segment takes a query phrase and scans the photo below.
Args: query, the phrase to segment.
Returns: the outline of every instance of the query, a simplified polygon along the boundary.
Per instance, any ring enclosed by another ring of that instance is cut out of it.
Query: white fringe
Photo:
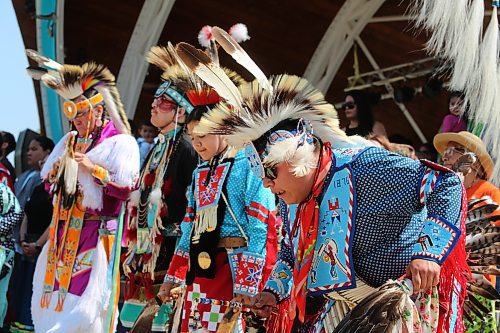
[[[474,118],[478,121],[484,123],[489,122],[491,117],[496,109],[497,91],[497,77],[496,72],[498,60],[498,23],[496,6],[494,7],[489,26],[486,31],[481,45],[479,63],[477,77],[479,77],[479,89],[476,91],[467,91],[470,98]]]
[[[139,152],[137,144],[135,140],[132,136],[125,134],[119,134],[104,140],[90,151],[86,155],[93,163],[97,164],[109,171],[110,180],[121,186],[128,186],[132,187],[135,183],[139,174]],[[79,168],[78,173],[78,179],[84,196],[83,205],[85,208],[98,209],[102,209],[102,200],[103,188],[95,183],[93,175]],[[42,179],[46,179],[54,164],[64,152],[66,140],[69,134],[68,133],[59,141],[52,152],[49,156],[41,172]]]
[[[450,50],[450,46],[456,43],[454,34],[456,30],[454,18],[458,14],[463,10],[462,17],[464,20],[465,16],[465,12],[466,8],[458,8],[464,0],[456,0],[452,1],[446,0],[434,0],[435,4],[433,12],[429,15],[428,26],[434,30],[430,38],[426,44],[426,46],[429,52],[437,56],[444,56],[447,52],[447,46]],[[460,22],[460,23],[463,28],[464,21]],[[453,12],[453,16],[449,14]]]
[[[213,207],[206,208],[198,211],[193,227],[193,235],[192,240],[196,243],[199,239],[201,234],[207,230],[215,230],[217,223],[217,206],[211,206]]]
[[[135,183],[138,177],[139,171],[139,151],[135,140],[132,136],[125,134],[120,134],[106,139],[86,154],[93,163],[97,164],[109,171],[110,180],[120,186],[132,187]],[[98,210],[102,209],[103,201],[102,203],[103,188],[96,183],[93,176],[84,170],[80,169],[78,173],[78,177],[84,197],[83,202],[84,207]]]
[[[483,0],[473,0],[470,7],[470,12],[466,21],[464,21],[465,29],[456,43],[456,50],[452,51],[454,54],[454,66],[452,75],[450,79],[450,89],[458,91],[470,90],[471,91],[477,91],[478,87],[471,86],[473,80],[470,79],[474,77],[477,70],[479,55],[479,47],[482,37],[482,30],[484,15],[484,4]]]
[[[100,333],[104,332],[107,320],[107,308],[104,306],[108,303],[110,295],[107,284],[107,278],[108,262],[103,245],[99,239],[92,258],[93,264],[87,288],[80,297],[69,293],[66,297],[63,310],[62,312],[55,312],[54,309],[58,300],[57,291],[53,293],[50,305],[48,309],[40,309],[40,300],[43,293],[43,283],[47,260],[48,242],[44,247],[37,261],[33,282],[32,312],[34,325],[37,332],[58,333],[82,333],[86,332],[95,333]]]

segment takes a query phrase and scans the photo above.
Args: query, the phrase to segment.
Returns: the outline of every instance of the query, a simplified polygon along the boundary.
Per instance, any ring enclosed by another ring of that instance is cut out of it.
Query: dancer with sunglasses
[[[63,111],[70,121],[72,130],[61,139],[49,156],[41,171],[41,176],[53,197],[54,207],[52,221],[49,228],[49,238],[39,255],[33,280],[32,313],[36,332],[101,332],[113,331],[116,325],[118,268],[120,241],[113,236],[115,228],[119,235],[122,229],[123,205],[135,185],[139,171],[139,152],[135,140],[130,134],[130,129],[112,73],[105,67],[92,62],[81,65],[62,65],[29,49],[26,54],[44,68],[31,68],[27,71],[33,78],[38,79],[65,99]]]
[[[433,332],[454,332],[462,328],[461,311],[465,289],[465,275],[468,269],[465,261],[463,192],[460,181],[454,173],[435,164],[411,160],[379,148],[356,146],[355,137],[350,137],[340,130],[334,108],[324,100],[324,96],[303,78],[287,75],[274,76],[269,81],[247,58],[248,68],[258,80],[241,87],[231,106],[220,104],[203,118],[195,131],[198,135],[209,134],[223,134],[231,146],[244,147],[253,171],[283,202],[282,211],[286,233],[277,262],[263,292],[255,297],[254,312],[267,317],[279,302],[283,331],[320,332],[324,326],[331,330],[347,315],[344,327],[368,332],[378,325],[401,327],[415,324],[431,326]],[[400,293],[412,316],[402,316],[398,302],[386,302],[387,298],[375,298],[368,309],[368,320],[364,310],[350,312],[351,308],[388,280],[407,276],[405,282],[392,282]],[[236,53],[229,37],[217,28],[211,31],[223,48],[240,62],[247,55],[239,48]],[[416,302],[422,307],[416,307],[407,294],[417,293]],[[218,93],[223,94],[234,89],[219,86]],[[217,83],[200,71],[196,72],[208,82]],[[384,307],[391,315],[383,316],[377,307]]]
[[[159,286],[162,282],[173,255],[176,243],[180,234],[179,226],[186,212],[187,200],[185,195],[198,159],[185,132],[185,119],[192,111],[194,107],[186,95],[189,78],[183,71],[165,48],[156,46],[151,49],[147,56],[147,61],[161,69],[163,81],[156,91],[151,109],[151,123],[160,130],[157,142],[151,150],[142,167],[137,190],[131,194],[129,204],[129,215],[126,233],[126,238],[128,250],[123,262],[123,269],[127,279],[124,292],[125,302],[120,315],[121,324],[127,328],[132,327],[139,313],[149,300],[154,299]],[[168,308],[164,306],[153,323],[153,331],[164,331]]]

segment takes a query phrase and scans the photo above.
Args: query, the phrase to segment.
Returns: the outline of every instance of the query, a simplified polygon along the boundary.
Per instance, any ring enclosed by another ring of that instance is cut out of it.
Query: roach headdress
[[[33,60],[43,67],[27,69],[29,75],[33,78],[41,81],[48,87],[56,91],[65,101],[63,108],[63,112],[69,119],[73,119],[79,111],[98,104],[104,102],[105,109],[116,128],[120,132],[126,134],[130,134],[130,128],[119,93],[117,89],[114,75],[104,66],[93,62],[85,63],[81,66],[75,65],[62,65],[53,60],[48,58],[33,50],[26,50],[27,55]],[[98,93],[89,98],[82,95],[90,89],[94,89]],[[81,96],[85,97],[76,103],[74,100]]]

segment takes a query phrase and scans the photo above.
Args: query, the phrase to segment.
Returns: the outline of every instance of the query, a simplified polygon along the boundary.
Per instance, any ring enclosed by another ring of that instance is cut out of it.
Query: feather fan
[[[377,333],[395,333],[403,331],[403,318],[406,310],[415,306],[410,297],[413,290],[411,281],[407,279],[401,282],[390,280],[378,289],[365,297],[351,312],[346,315],[333,332],[338,333],[370,332]]]
[[[484,199],[469,201],[466,225],[467,227],[466,246],[466,250],[469,254],[468,259],[468,264],[473,274],[467,284],[467,297],[464,306],[464,315],[472,322],[471,312],[482,319],[490,310],[483,305],[477,298],[476,295],[492,300],[500,300],[500,295],[491,283],[486,279],[485,274],[494,275],[500,275],[500,270],[493,265],[500,265],[500,226],[496,226],[491,222],[499,220],[499,216],[493,216],[489,215],[499,206],[497,204],[489,203]]]

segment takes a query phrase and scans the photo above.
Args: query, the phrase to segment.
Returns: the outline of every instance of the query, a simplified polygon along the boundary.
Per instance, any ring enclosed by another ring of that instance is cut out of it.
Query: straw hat
[[[442,155],[447,146],[448,142],[454,142],[458,143],[463,146],[468,150],[476,154],[480,162],[486,173],[488,179],[491,177],[494,165],[494,163],[487,150],[483,142],[480,138],[475,135],[467,131],[463,131],[458,133],[440,133],[435,136],[433,142],[434,146],[438,152]]]

